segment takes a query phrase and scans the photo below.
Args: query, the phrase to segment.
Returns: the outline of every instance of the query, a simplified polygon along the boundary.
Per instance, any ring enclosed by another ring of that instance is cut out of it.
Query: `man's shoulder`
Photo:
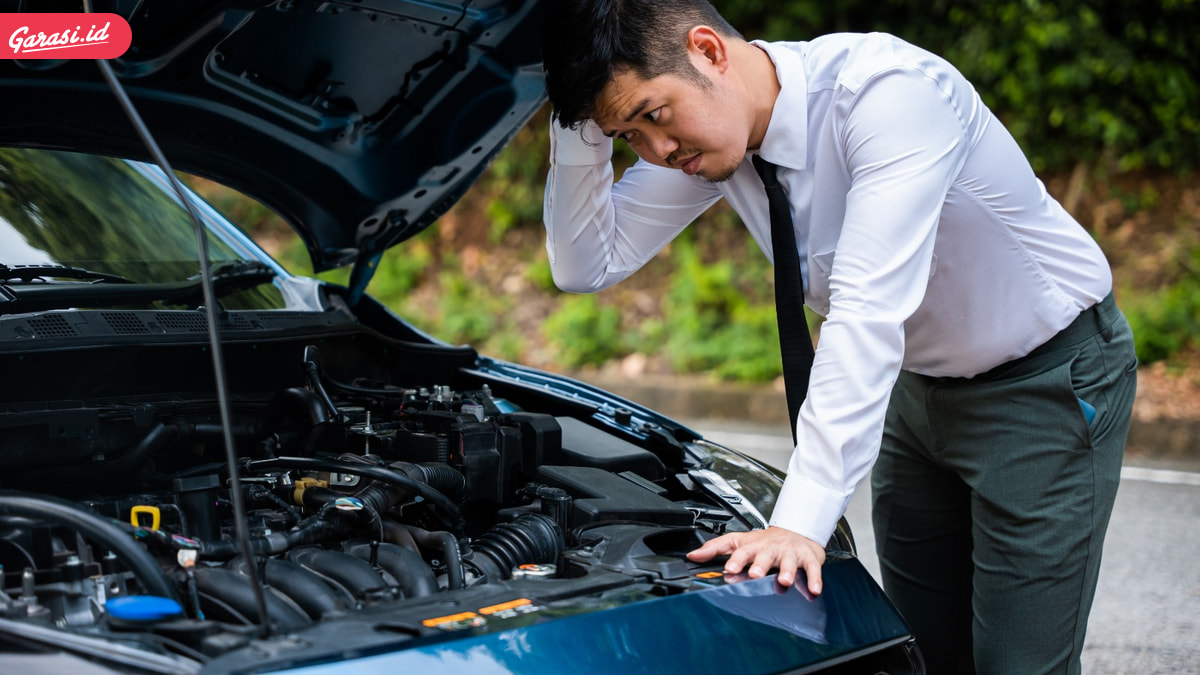
[[[797,43],[803,56],[810,85],[820,88],[839,86],[855,90],[864,83],[883,72],[905,68],[923,69],[946,63],[941,58],[892,34],[877,32],[873,33],[835,33],[819,36],[805,43]]]

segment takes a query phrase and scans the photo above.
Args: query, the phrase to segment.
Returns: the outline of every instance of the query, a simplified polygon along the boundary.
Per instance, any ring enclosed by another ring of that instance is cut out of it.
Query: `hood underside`
[[[174,168],[209,177],[262,201],[294,225],[305,241],[318,271],[355,262],[372,263],[385,249],[421,231],[452,206],[545,99],[539,50],[542,3],[537,0],[464,0],[460,2],[381,0],[247,2],[202,0],[100,0],[92,9],[121,15],[131,24],[132,47],[111,65]],[[0,60],[0,144],[71,149],[145,160],[149,156],[94,62],[83,60],[7,60]],[[2,0],[0,12],[79,11],[69,2]]]

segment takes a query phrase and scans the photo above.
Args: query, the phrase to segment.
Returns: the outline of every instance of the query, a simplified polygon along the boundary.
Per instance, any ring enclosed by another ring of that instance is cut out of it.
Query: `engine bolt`
[[[531,563],[517,566],[512,571],[514,579],[527,578],[542,578],[553,577],[557,571],[556,565],[552,564],[535,564]]]

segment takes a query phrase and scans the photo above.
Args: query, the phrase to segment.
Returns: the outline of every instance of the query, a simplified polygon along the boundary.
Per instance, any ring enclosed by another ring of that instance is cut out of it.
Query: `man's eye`
[[[646,113],[645,118],[651,122],[657,122],[661,111],[661,108],[655,109]]]

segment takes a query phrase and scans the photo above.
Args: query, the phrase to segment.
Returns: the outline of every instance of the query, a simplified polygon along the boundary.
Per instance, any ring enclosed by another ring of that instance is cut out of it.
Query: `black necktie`
[[[751,161],[763,182],[768,199],[775,274],[775,296],[785,387],[793,439],[795,443],[798,412],[807,392],[814,355],[813,345],[804,312],[804,296],[801,270],[788,199],[777,177],[777,166],[754,154]]]

